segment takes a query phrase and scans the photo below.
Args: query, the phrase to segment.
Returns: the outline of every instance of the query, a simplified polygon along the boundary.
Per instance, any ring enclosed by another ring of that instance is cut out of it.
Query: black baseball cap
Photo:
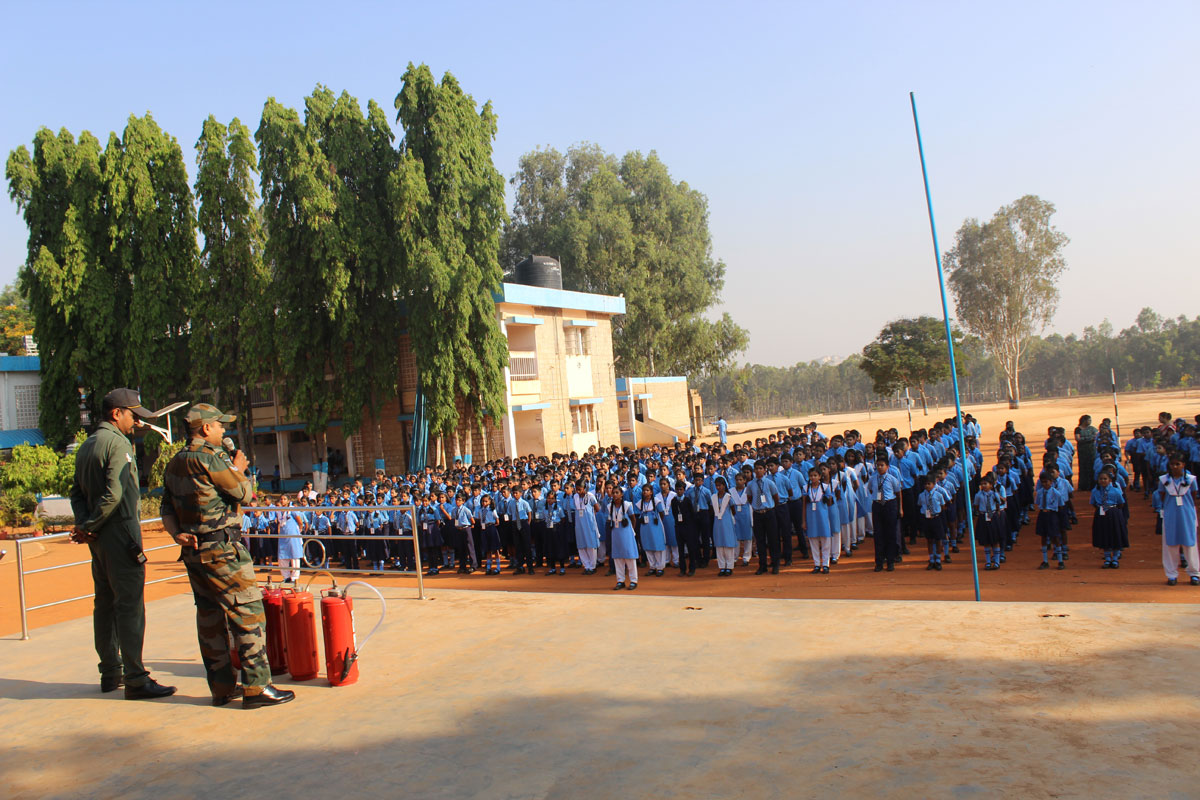
[[[118,388],[109,392],[103,399],[103,404],[105,409],[129,408],[135,415],[144,419],[152,418],[152,413],[141,405],[140,396],[137,391],[127,388]]]

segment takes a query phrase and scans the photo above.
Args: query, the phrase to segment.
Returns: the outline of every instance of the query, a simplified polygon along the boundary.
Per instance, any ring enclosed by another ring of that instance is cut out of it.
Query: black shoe
[[[100,688],[102,693],[109,693],[114,691],[124,685],[124,681],[122,676],[116,676],[112,677],[101,677]]]
[[[1113,569],[1119,569],[1119,561],[1112,561],[1111,564],[1110,568]]]
[[[874,572],[879,572],[883,571],[884,568],[882,564],[877,563],[874,568]]]
[[[814,567],[811,572],[814,574],[819,574],[822,572],[822,568],[819,566],[814,566]]]
[[[627,586],[627,590],[633,591],[632,590],[636,589],[637,585],[638,585],[637,582],[632,582]]]
[[[959,548],[957,545],[953,545],[955,546],[952,546],[951,551],[953,553],[959,553]]]
[[[1050,569],[1049,568],[1049,564],[1045,561],[1044,560],[1038,568],[1040,570]]]
[[[125,699],[129,700],[148,699],[155,699],[167,697],[173,695],[176,691],[176,687],[170,686],[164,686],[151,679],[147,679],[146,683],[136,687],[130,686],[125,686]]]
[[[217,707],[222,707],[227,705],[236,699],[243,697],[244,693],[243,688],[239,686],[234,691],[229,694],[221,696],[214,696],[212,699],[212,706]]]
[[[1057,569],[1062,570],[1066,569],[1065,568],[1065,564],[1063,561],[1059,561],[1057,567]]]
[[[894,570],[894,565],[892,564],[887,564],[886,569],[886,571],[891,572],[895,571]]]
[[[792,559],[787,559],[783,561],[783,566],[786,567],[791,567],[792,565]]]
[[[1177,579],[1173,578],[1169,578],[1166,582],[1166,585],[1171,586],[1175,586],[1177,583]]]
[[[1200,585],[1200,577],[1192,576],[1189,580],[1189,585],[1196,586]]]
[[[942,562],[934,562],[934,568],[937,572],[942,570]]]
[[[941,563],[952,563],[951,557],[948,555],[946,555]],[[956,552],[958,548],[955,548],[954,552]]]
[[[829,574],[830,570],[829,566],[823,566],[821,569],[822,574]]]
[[[278,705],[289,702],[295,698],[295,693],[290,690],[281,690],[269,684],[260,694],[243,696],[243,709],[250,709]]]
[[[926,569],[927,571],[931,571],[935,569],[935,567],[934,562],[930,561],[927,566]]]
[[[755,575],[759,575],[766,574],[768,569],[764,566],[760,566],[756,571]]]
[[[779,565],[777,564],[771,567],[771,574],[778,575],[780,570]]]
[[[623,582],[619,582],[614,586],[613,590],[620,590],[625,588],[625,583]]]
[[[687,571],[687,575],[690,577],[694,576],[696,571],[695,568],[691,568]]]

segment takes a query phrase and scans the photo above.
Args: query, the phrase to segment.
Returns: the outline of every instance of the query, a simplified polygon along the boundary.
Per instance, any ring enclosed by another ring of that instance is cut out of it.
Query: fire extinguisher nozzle
[[[356,661],[358,656],[357,651],[344,659],[344,664],[340,680],[345,681],[353,665]]]

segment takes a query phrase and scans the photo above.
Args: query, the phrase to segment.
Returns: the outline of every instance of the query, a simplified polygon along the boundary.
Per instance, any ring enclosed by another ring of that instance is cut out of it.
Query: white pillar
[[[637,446],[636,419],[634,394],[632,378],[627,376],[628,403],[632,437],[632,448],[636,450]]]
[[[513,419],[511,385],[511,373],[506,361],[504,372],[505,396],[505,416],[503,421],[504,437],[506,448],[506,455],[513,458],[517,457],[515,434],[515,424]],[[498,312],[500,330],[506,341],[506,346],[511,350],[507,337],[507,327],[502,312]]]

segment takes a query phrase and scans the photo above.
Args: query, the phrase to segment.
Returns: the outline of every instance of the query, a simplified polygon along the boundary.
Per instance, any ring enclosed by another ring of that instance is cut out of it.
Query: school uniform
[[[714,517],[714,543],[719,570],[731,572],[735,564],[737,541],[734,524],[734,518],[732,497],[727,491],[723,496],[719,493],[712,495],[712,509]]]
[[[893,567],[899,554],[899,539],[897,534],[902,488],[901,479],[896,470],[890,467],[881,476],[877,471],[871,475],[865,487],[866,493],[871,500],[871,508],[874,530],[874,554],[876,567],[884,566]]]
[[[941,565],[941,558],[937,547],[946,537],[944,514],[945,496],[936,485],[932,488],[923,490],[917,498],[918,511],[920,515],[920,525],[922,534],[930,544],[932,550],[930,554],[930,563]]]
[[[780,498],[776,484],[767,477],[762,479],[754,478],[747,485],[753,517],[753,525],[759,559],[759,567],[757,574],[764,574],[768,568],[768,555],[771,570],[778,573],[780,553],[780,543],[774,510]]]
[[[748,565],[751,559],[754,540],[752,518],[752,511],[749,507],[749,496],[745,489],[740,491],[732,487],[730,494],[732,498],[734,519],[735,535],[737,542],[737,551],[736,558],[742,560],[743,565]],[[803,537],[803,521],[798,529]],[[807,541],[804,548],[807,557]]]
[[[595,514],[595,507],[598,503],[594,495],[590,492],[582,496],[577,494],[573,496],[572,505],[574,520],[575,542],[583,568],[590,571],[595,569],[599,542],[599,532]]]
[[[675,515],[677,540],[679,547],[679,567],[681,575],[693,575],[700,564],[701,558],[700,550],[699,523],[696,510],[691,497],[687,492],[682,496],[675,499]]]
[[[679,566],[679,550],[676,529],[676,515],[673,507],[676,497],[674,493],[669,491],[665,496],[660,493],[655,495],[656,508],[662,521],[665,541],[665,554],[668,563],[673,566]]]
[[[532,573],[534,569],[532,547],[532,539],[530,523],[532,514],[532,509],[528,501],[522,496],[515,496],[509,506],[513,512],[513,528],[516,566],[516,570]]]
[[[1128,526],[1124,511],[1125,503],[1123,492],[1112,484],[1104,488],[1097,486],[1091,490],[1089,501],[1094,508],[1092,527],[1092,545],[1105,553],[1106,566],[1111,566],[1119,557],[1119,552],[1129,547]]]
[[[702,569],[707,566],[711,553],[711,492],[701,484],[695,484],[685,489],[685,494],[691,502],[694,524],[699,545],[699,565]]]
[[[279,541],[279,557],[278,562],[284,581],[294,581],[300,578],[300,563],[302,556],[302,549],[301,530],[299,516],[289,507],[284,513],[281,528],[281,537]]]
[[[645,554],[648,568],[655,573],[665,568],[666,550],[665,531],[657,503],[653,499],[638,501],[634,506],[636,514],[637,531],[639,536],[641,548]]]
[[[785,565],[791,564],[793,545],[792,540],[793,534],[789,504],[793,494],[794,477],[780,466],[774,474],[770,477],[774,479],[780,497],[775,507],[776,520],[781,546],[781,557]],[[798,491],[798,486],[794,489]]]
[[[832,552],[832,534],[827,507],[833,500],[832,496],[828,495],[824,484],[819,484],[815,487],[810,484],[806,489],[803,500],[805,505],[805,531],[809,544],[815,570],[828,571]]]
[[[1186,560],[1188,576],[1195,582],[1200,581],[1200,555],[1197,550],[1197,518],[1195,502],[1197,494],[1197,482],[1195,476],[1185,470],[1183,477],[1175,480],[1168,474],[1161,477],[1155,493],[1161,503],[1163,546],[1163,563],[1166,576],[1170,581],[1178,578],[1178,567],[1181,556]]]
[[[1049,547],[1053,545],[1055,555],[1061,567],[1063,562],[1063,553],[1061,543],[1061,522],[1060,509],[1064,500],[1059,489],[1055,486],[1045,487],[1039,482],[1035,495],[1035,506],[1038,510],[1036,526],[1036,532],[1043,542],[1042,546],[1043,564],[1047,564],[1047,555]]]
[[[636,586],[638,578],[637,569],[638,546],[632,520],[636,512],[632,504],[627,501],[613,503],[610,498],[609,518],[612,529],[612,554],[618,585],[626,584],[630,587]]]

